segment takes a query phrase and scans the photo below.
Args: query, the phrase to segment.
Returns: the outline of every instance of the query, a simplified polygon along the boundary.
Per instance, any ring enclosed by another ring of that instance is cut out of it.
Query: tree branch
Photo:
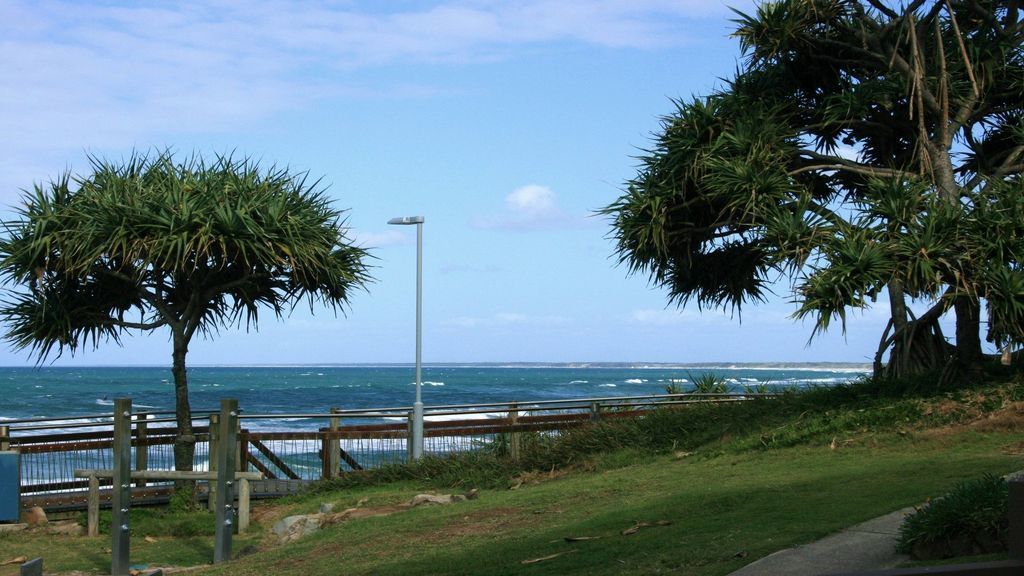
[[[803,166],[786,173],[791,176],[803,173],[822,170],[833,170],[849,172],[868,176],[887,177],[896,176],[902,172],[886,168],[868,166],[857,162],[834,156],[826,155],[809,150],[802,150],[798,153],[823,163]]]
[[[150,323],[129,322],[121,320],[111,320],[109,324],[120,327],[125,328],[143,330],[150,330],[162,327],[168,325],[168,321],[162,318],[158,321]]]
[[[883,14],[891,19],[895,19],[899,17],[899,14],[892,10],[888,7],[882,2],[878,0],[869,0],[869,4]]]

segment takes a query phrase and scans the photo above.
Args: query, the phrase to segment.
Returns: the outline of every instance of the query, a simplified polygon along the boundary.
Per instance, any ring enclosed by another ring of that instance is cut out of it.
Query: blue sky
[[[887,317],[882,309],[854,316],[845,338],[837,329],[806,345],[812,327],[792,320],[784,283],[773,302],[744,310],[742,320],[718,311],[666,308],[665,294],[615,264],[608,222],[592,213],[615,199],[636,170],[636,158],[673,106],[671,99],[709,92],[738,65],[738,43],[728,37],[732,14],[724,4],[695,0],[363,2],[84,2],[7,0],[0,5],[0,205],[15,206],[21,190],[70,170],[85,171],[87,152],[114,160],[136,150],[171,148],[182,153],[233,151],[322,177],[338,207],[347,208],[351,236],[372,250],[375,282],[356,296],[345,316],[301,307],[280,323],[267,315],[256,333],[225,329],[213,340],[192,342],[191,364],[408,362],[414,353],[415,228],[385,225],[392,216],[424,215],[424,360],[428,362],[535,361],[540,362],[869,361]],[[160,332],[58,359],[57,364],[170,364],[168,335]],[[0,365],[33,364],[32,356],[0,347]],[[751,3],[738,0],[729,5],[748,10]]]

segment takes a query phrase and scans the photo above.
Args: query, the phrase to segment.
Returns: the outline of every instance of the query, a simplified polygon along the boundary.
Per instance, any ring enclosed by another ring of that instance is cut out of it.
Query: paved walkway
[[[734,576],[817,576],[831,573],[892,568],[908,560],[908,556],[897,554],[894,547],[902,520],[914,508],[906,508],[851,527],[816,542],[779,551],[760,559],[729,575]]]

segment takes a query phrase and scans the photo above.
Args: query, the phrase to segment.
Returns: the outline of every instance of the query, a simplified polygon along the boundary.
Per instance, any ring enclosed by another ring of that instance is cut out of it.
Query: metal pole
[[[116,576],[124,576],[129,574],[129,513],[131,494],[130,478],[131,474],[131,398],[115,399],[114,405],[113,470],[111,535],[112,539],[111,552],[112,556],[111,575]]]
[[[238,399],[222,399],[219,426],[219,433],[216,503],[216,511],[214,563],[227,562],[231,557],[232,534],[234,529],[234,485],[237,451],[236,446]]]
[[[413,438],[413,459],[418,460],[423,456],[424,442],[423,432],[424,424],[424,416],[421,392],[422,384],[422,258],[423,248],[422,244],[423,234],[423,223],[419,222],[417,226],[417,276],[416,299],[416,396],[414,405]]]

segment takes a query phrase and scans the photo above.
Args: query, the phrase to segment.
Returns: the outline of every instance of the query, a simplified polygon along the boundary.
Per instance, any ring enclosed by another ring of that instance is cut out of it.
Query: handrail
[[[627,403],[639,406],[684,404],[692,403],[697,399],[707,399],[736,400],[758,398],[771,398],[779,395],[772,393],[695,393],[668,394],[537,400],[438,405],[426,407],[424,411],[425,416],[488,414],[513,410],[524,412],[555,409],[568,410],[577,409],[586,410],[596,403],[605,408],[623,405]],[[64,417],[40,417],[6,420],[1,422],[12,432],[99,427],[111,426],[111,415],[107,413]],[[270,419],[293,418],[322,419],[339,418],[391,418],[405,415],[413,409],[410,405],[393,407],[338,410],[334,412],[239,414],[239,419]],[[147,418],[153,415],[173,414],[173,412],[158,411],[154,412],[136,412],[134,416],[147,415],[146,424],[176,423],[176,418]],[[193,412],[193,420],[203,419],[216,412]],[[52,422],[59,419],[60,423],[25,426],[11,426],[18,423]],[[103,419],[109,421],[97,421],[75,422],[87,419]],[[637,404],[638,399],[649,401]]]

